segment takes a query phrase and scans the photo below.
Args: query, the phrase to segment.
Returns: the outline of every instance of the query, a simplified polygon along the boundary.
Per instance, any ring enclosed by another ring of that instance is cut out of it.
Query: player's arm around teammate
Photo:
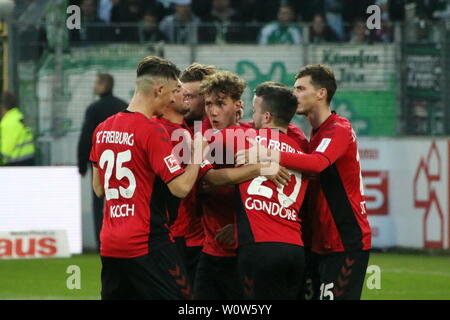
[[[183,168],[174,154],[169,135],[163,126],[152,119],[156,115],[161,115],[164,107],[168,105],[179,88],[179,71],[174,64],[167,60],[157,57],[147,57],[138,65],[135,94],[127,109],[109,118],[98,126],[94,134],[90,159],[94,168],[93,186],[97,196],[105,195],[106,203],[104,211],[100,253],[102,261],[102,299],[187,299],[193,297],[184,265],[171,238],[170,231],[168,227],[167,204],[170,193],[182,198],[188,194],[195,182],[201,164],[192,163]]]
[[[256,144],[251,149],[238,155],[238,161],[245,162],[247,157],[252,154],[254,158],[269,159],[293,170],[317,174],[319,178],[312,181],[310,186],[311,212],[312,252],[317,256],[320,287],[320,299],[360,299],[371,246],[371,231],[367,216],[356,134],[348,120],[331,111],[330,104],[337,87],[335,77],[331,68],[321,65],[309,65],[300,70],[296,77],[294,92],[298,101],[297,114],[305,115],[312,127],[310,146],[311,154],[291,154],[274,150],[268,150],[263,146]]]

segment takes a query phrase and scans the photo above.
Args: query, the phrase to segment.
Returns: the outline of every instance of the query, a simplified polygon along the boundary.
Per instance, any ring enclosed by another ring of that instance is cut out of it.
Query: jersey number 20
[[[277,188],[278,198],[279,204],[285,208],[290,207],[297,199],[301,186],[302,182],[302,178],[301,173],[294,172],[295,185],[293,191],[289,196],[284,193],[284,186],[280,188]],[[269,187],[262,185],[263,182],[268,180],[265,176],[260,176],[253,179],[248,188],[247,193],[250,195],[257,195],[262,196],[269,199],[272,198],[273,193],[273,189]]]

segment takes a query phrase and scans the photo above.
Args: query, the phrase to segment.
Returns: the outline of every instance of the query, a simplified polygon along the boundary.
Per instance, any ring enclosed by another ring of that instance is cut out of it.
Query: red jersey
[[[225,246],[217,242],[215,238],[218,230],[229,224],[234,224],[236,215],[235,198],[235,188],[226,186],[224,187],[217,187],[205,194],[201,194],[199,195],[202,207],[202,221],[204,232],[203,252],[215,256],[236,256],[235,246]],[[210,161],[214,169],[229,168],[233,168],[235,164],[225,164],[225,160],[223,164],[214,163]],[[203,121],[203,134],[212,128],[211,127],[206,117]],[[220,135],[220,131],[216,131],[218,132],[212,136],[205,136],[205,138],[211,138],[210,142],[216,143],[215,138]]]
[[[100,236],[101,242],[100,252],[103,257],[130,258],[142,256],[150,253],[154,245],[163,241],[171,241],[168,225],[167,207],[168,199],[171,194],[166,184],[185,171],[172,153],[172,147],[167,132],[160,124],[146,118],[143,114],[124,111],[109,118],[99,125],[94,132],[90,159],[98,169],[105,192],[106,202],[104,212],[103,224]]]
[[[199,240],[199,243],[193,243],[196,245],[201,245],[203,236],[195,226],[201,224],[200,218],[195,211],[196,210],[195,201],[196,188],[194,187],[188,195],[184,199],[180,199],[172,195],[169,200],[168,206],[171,219],[170,230],[173,237],[183,237],[190,236],[190,243],[192,246],[192,232],[195,236],[195,240]],[[163,125],[171,138],[172,145],[175,146],[182,141],[181,131],[186,130],[193,138],[193,133],[187,125],[186,123],[180,124],[174,123],[167,120],[162,117],[154,117],[153,119]],[[200,180],[208,170],[213,167],[209,164],[205,164],[200,168],[197,180]],[[178,159],[184,169],[185,165],[181,160],[183,159]],[[175,136],[173,134],[175,130],[181,130]],[[194,223],[192,223],[191,219],[195,219]]]
[[[201,196],[203,213],[202,220],[205,233],[205,238],[203,252],[216,256],[235,256],[235,247],[225,247],[220,244],[214,239],[218,230],[229,224],[236,223],[237,210],[236,201],[236,190],[232,187],[220,187],[202,197]],[[288,128],[288,135],[292,135],[293,139],[304,148],[308,142],[303,132],[297,127],[290,124]],[[253,122],[243,122],[237,127],[231,127],[224,130],[248,129],[253,127]],[[212,128],[209,118],[205,117],[202,122],[203,133]],[[234,164],[219,164],[212,163],[214,168],[218,169],[230,167],[234,167]],[[301,242],[300,237],[296,238]],[[233,145],[238,146],[238,142]],[[232,150],[232,154],[237,150]],[[306,187],[306,182],[302,192]]]
[[[240,184],[239,189],[238,209],[237,226],[238,246],[257,242],[277,242],[286,243],[303,246],[303,242],[301,236],[301,228],[299,216],[308,182],[308,180],[303,179],[302,174],[298,172],[291,172],[291,178],[287,186],[278,189],[275,184],[263,176],[260,176]],[[291,153],[300,153],[304,151],[294,139],[277,130],[271,129],[260,129],[255,140],[265,146],[271,149],[285,150]]]
[[[203,246],[204,238],[204,232],[202,222],[202,206],[199,197],[197,189],[197,185],[195,185],[193,189],[186,198],[183,199],[183,206],[180,207],[179,211],[179,215],[183,215],[188,216],[187,224],[184,236],[186,246],[188,247]]]
[[[298,144],[300,148],[306,152],[308,149],[309,142],[304,133],[299,127],[295,125],[290,123],[288,126],[287,131],[287,135],[291,138]],[[242,122],[240,123],[241,127],[250,128],[254,128],[254,124],[252,120],[248,122]]]
[[[287,130],[287,135],[296,141],[299,145],[302,150],[308,150],[308,147],[309,143],[304,133],[300,128],[293,124],[289,124]],[[212,128],[212,126],[208,118],[206,117],[205,117],[202,122],[203,130],[204,131]],[[252,120],[248,122],[240,122],[239,124],[241,128],[254,128],[254,124]]]
[[[310,146],[311,155],[319,155],[328,161],[328,167],[320,173],[318,179],[312,180],[308,189],[308,201],[309,213],[305,223],[310,224],[311,234],[311,241],[312,251],[321,254],[354,250],[367,250],[371,248],[371,230],[367,217],[356,136],[349,121],[334,113],[318,128],[312,131]]]

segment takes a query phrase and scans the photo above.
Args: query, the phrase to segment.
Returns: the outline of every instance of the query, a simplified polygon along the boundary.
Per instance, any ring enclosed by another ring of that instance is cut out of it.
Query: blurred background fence
[[[391,7],[399,6],[398,1],[361,1],[365,5],[379,3],[383,12],[385,3],[390,4],[391,20],[382,20],[381,29],[368,30],[362,18],[369,16],[365,11],[354,19],[351,24],[344,22],[340,29],[333,22],[333,8],[323,14],[314,14],[314,5],[305,6],[307,10],[279,29],[289,35],[287,40],[270,31],[280,18],[279,3],[264,22],[245,18],[238,22],[231,21],[225,22],[194,20],[183,24],[170,21],[171,11],[160,3],[141,13],[138,21],[101,21],[103,1],[83,0],[74,3],[81,7],[81,30],[69,30],[67,7],[73,3],[65,0],[48,1],[44,0],[26,1],[18,0],[12,17],[1,26],[3,61],[2,86],[16,91],[20,98],[20,106],[36,134],[39,151],[39,165],[76,165],[76,145],[87,106],[97,99],[92,90],[96,76],[99,72],[108,72],[115,77],[115,95],[127,101],[131,99],[134,88],[135,70],[137,63],[146,55],[159,55],[171,59],[181,70],[194,61],[233,71],[245,79],[248,85],[243,97],[246,107],[246,119],[250,117],[252,91],[257,84],[269,80],[278,81],[291,86],[300,67],[310,63],[324,63],[333,67],[338,81],[338,90],[332,102],[332,109],[350,119],[359,137],[430,136],[450,136],[450,18],[432,19],[423,16],[423,8],[407,1],[401,1],[400,17],[394,18]],[[200,1],[192,1],[191,15],[200,15],[205,8],[199,5]],[[296,121],[307,133],[310,128],[304,119],[296,117]],[[278,1],[259,1],[262,7]],[[121,1],[131,6],[138,1]],[[225,1],[235,6],[238,1]],[[166,10],[164,14],[155,9]]]

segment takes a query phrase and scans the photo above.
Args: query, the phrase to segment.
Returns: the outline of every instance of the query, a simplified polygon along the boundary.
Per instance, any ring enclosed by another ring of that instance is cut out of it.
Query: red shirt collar
[[[338,116],[335,111],[332,111],[331,114],[318,128],[314,129],[311,130],[311,136],[315,135],[317,133],[323,128],[325,127],[337,117],[339,117]]]

